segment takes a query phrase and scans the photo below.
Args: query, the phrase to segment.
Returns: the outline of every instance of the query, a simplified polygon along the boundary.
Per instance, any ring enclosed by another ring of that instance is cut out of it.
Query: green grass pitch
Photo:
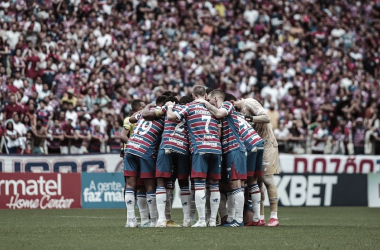
[[[126,216],[126,211],[121,209],[117,210],[84,210],[80,209],[66,210],[0,210],[0,250],[10,249],[14,250],[21,249],[163,249],[230,249],[330,249],[380,249],[380,209],[344,207],[324,208],[312,208],[308,207],[292,208],[279,208],[280,227],[276,228],[262,227],[226,228],[219,227],[215,228],[124,228]],[[172,215],[177,222],[181,222],[182,218],[181,210],[175,209]],[[269,207],[265,211],[269,213]]]

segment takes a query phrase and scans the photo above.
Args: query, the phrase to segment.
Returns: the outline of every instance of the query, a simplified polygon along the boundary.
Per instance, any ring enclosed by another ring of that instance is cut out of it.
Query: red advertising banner
[[[0,173],[0,209],[56,209],[81,208],[81,178],[80,173]]]

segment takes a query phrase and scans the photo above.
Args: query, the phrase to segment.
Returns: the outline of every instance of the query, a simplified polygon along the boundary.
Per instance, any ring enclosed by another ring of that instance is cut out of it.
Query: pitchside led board
[[[119,172],[117,173],[82,173],[82,208],[125,208],[124,197],[124,178],[123,173]]]
[[[80,184],[81,180],[80,173],[0,173],[0,209],[58,209],[79,208],[81,207],[80,194]]]
[[[380,173],[376,173],[372,174],[368,174],[368,206],[371,207],[380,207]]]

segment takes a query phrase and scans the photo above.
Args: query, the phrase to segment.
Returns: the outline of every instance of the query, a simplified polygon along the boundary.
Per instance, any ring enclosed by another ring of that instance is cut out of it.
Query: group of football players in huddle
[[[192,96],[184,96],[177,100],[177,94],[167,91],[157,98],[155,103],[146,105],[140,100],[134,100],[132,104],[133,115],[124,119],[124,127],[121,138],[126,144],[124,151],[125,200],[127,211],[126,227],[169,227],[180,226],[171,219],[174,183],[178,178],[183,214],[183,227],[208,227],[222,226],[229,227],[252,226],[265,226],[264,209],[264,185],[267,191],[270,204],[271,214],[268,226],[278,226],[277,209],[277,191],[273,176],[278,173],[278,146],[270,122],[270,118],[260,103],[254,99],[239,99],[218,89],[207,91],[205,86],[194,86]],[[139,225],[135,215],[136,199],[138,204],[141,222]],[[195,219],[195,210],[199,218],[193,226]]]

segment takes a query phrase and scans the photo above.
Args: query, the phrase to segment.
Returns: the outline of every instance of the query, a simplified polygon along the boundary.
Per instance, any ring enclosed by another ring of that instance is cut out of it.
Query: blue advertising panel
[[[124,178],[123,173],[88,173],[82,172],[82,208],[125,208],[124,197]]]

